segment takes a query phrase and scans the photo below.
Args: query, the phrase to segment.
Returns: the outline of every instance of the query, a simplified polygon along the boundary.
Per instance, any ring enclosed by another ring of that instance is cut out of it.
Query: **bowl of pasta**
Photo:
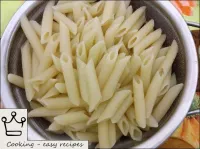
[[[167,1],[57,1],[26,1],[13,17],[3,35],[1,45],[1,97],[5,108],[28,108],[28,136],[30,140],[88,140],[90,148],[129,148],[133,147],[148,148],[158,147],[163,141],[167,139],[170,135],[182,121],[190,107],[196,87],[198,70],[197,65],[197,57],[192,37],[183,19],[176,9]]]

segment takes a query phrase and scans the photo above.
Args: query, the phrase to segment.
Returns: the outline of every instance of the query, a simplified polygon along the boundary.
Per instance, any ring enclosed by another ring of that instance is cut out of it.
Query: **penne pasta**
[[[76,50],[76,54],[77,58],[78,58],[85,63],[87,62],[87,54],[85,44],[86,43],[82,42],[78,44]]]
[[[129,6],[126,10],[125,19],[128,19],[131,15],[133,13],[133,9],[132,6]]]
[[[92,18],[92,16],[86,7],[83,7],[82,11],[84,16],[86,20],[91,20]]]
[[[67,55],[63,53],[61,56],[60,60],[61,62],[62,70],[64,75],[64,79],[66,83],[65,83],[67,91],[70,101],[74,104],[78,106],[80,103],[80,96],[76,80],[75,75],[73,70],[72,61],[70,57],[70,56]]]
[[[133,87],[134,101],[135,115],[136,121],[139,126],[139,127],[144,128],[146,127],[146,123],[145,108],[144,92],[143,83],[141,77],[140,77],[136,75],[136,76],[133,77]]]
[[[156,128],[157,126],[158,128],[158,123],[156,119],[151,115],[147,120],[146,123],[147,121],[147,126]]]
[[[111,98],[113,95],[117,86],[117,82],[118,83],[121,76],[130,58],[130,56],[127,56],[123,58],[119,58],[116,62],[116,64],[114,68],[113,69],[112,73],[111,73],[109,78],[104,87],[102,91],[102,99],[105,101]]]
[[[62,70],[61,66],[60,59],[53,54],[50,56],[52,56],[53,64],[54,64],[56,69],[57,69],[57,71],[61,72]]]
[[[118,4],[119,2],[118,6],[119,4],[117,11],[115,15],[115,18],[117,18],[121,16],[125,17],[123,16],[125,16],[127,7],[126,6],[125,1],[119,1]]]
[[[103,54],[106,50],[105,42],[103,40],[98,42],[89,50],[88,58],[88,62],[92,59],[94,63],[95,67],[96,67],[99,61]]]
[[[106,30],[105,35],[105,39],[106,47],[109,48],[113,45],[114,45],[115,35],[116,37],[117,31],[118,29],[121,24],[124,20],[124,17],[122,16],[120,17],[119,17],[113,21],[113,22],[110,27]]]
[[[47,93],[43,96],[40,98],[43,99],[44,99],[56,96],[60,94],[56,88],[54,87],[53,87],[49,89]],[[41,99],[38,100],[39,102],[40,100]]]
[[[74,5],[72,9],[73,14],[73,18],[76,23],[80,17],[81,18],[83,16],[82,12],[81,8],[82,9],[81,3],[82,2],[78,1],[73,3]]]
[[[39,91],[40,92],[36,92],[35,96],[36,98],[40,98],[46,94],[55,84],[57,81],[57,79],[49,79],[49,80],[40,86]]]
[[[99,85],[101,89],[103,89],[105,84],[109,78],[109,77],[111,74],[115,66],[116,61],[118,56],[118,50],[120,49],[118,49],[110,51],[104,61],[104,63],[98,76]]]
[[[162,64],[165,59],[165,56],[162,56],[156,59],[155,60],[155,61],[153,65],[152,70],[151,77],[153,77],[159,68]]]
[[[33,110],[32,110],[28,113],[28,117],[44,117],[55,116],[63,114],[67,111],[66,109],[58,110],[51,110],[53,109],[50,110],[44,107],[41,107],[37,108]]]
[[[68,126],[68,128],[69,128],[73,131],[84,131],[84,133],[87,127],[86,126],[86,121],[84,121],[82,122],[76,123]]]
[[[129,128],[129,132],[132,139],[137,141],[141,141],[142,139],[142,131],[136,126],[132,124],[130,124]]]
[[[100,15],[103,11],[105,3],[104,1],[100,1],[98,2],[97,2],[88,9],[90,13],[93,17]]]
[[[108,135],[109,129],[109,121],[104,121],[99,123],[98,124],[98,134],[99,144],[99,148],[108,148],[110,147],[109,134]]]
[[[131,91],[129,90],[124,90],[116,92],[112,98],[110,100],[108,104],[104,110],[103,112],[98,119],[97,123],[98,123],[105,120],[112,118],[120,106],[126,98],[127,97],[130,95]]]
[[[113,16],[114,10],[114,9],[116,1],[105,1],[105,4],[102,16],[102,18],[101,22],[102,26],[110,23],[110,20],[111,22],[113,18],[114,20],[114,14]]]
[[[120,121],[120,120],[123,116],[127,110],[131,105],[133,102],[133,98],[130,94],[123,102],[118,110],[111,119],[112,123],[116,123]]]
[[[176,76],[174,72],[171,76],[170,83],[170,88],[175,85],[177,84]]]
[[[98,81],[95,69],[94,64],[92,60],[90,60],[86,66],[86,73],[88,86],[89,100],[88,99],[89,107],[89,112],[95,111],[94,110],[97,106],[100,101],[101,101],[102,97]]]
[[[173,41],[173,42],[169,50],[163,63],[159,69],[156,73],[152,80],[150,85],[148,89],[145,97],[146,103],[146,116],[148,119],[151,114],[158,94],[158,93],[163,81],[171,67],[174,60],[177,54],[178,50],[178,46],[176,42],[177,41]]]
[[[50,126],[49,126],[47,130],[50,131],[54,132],[57,131],[64,129],[64,126],[58,124],[54,121],[53,121]]]
[[[32,76],[31,67],[32,67],[31,62],[31,49],[30,45],[28,41],[27,40],[21,49],[22,63],[22,67],[23,73],[24,83],[25,91],[27,99],[29,102],[33,99],[35,92],[29,81],[29,78],[30,80]]]
[[[41,28],[41,43],[44,44],[48,42],[52,34],[53,22],[53,11],[52,6],[56,3],[53,1],[49,1],[46,6],[44,10],[42,19]]]
[[[9,73],[11,74],[8,74],[8,81],[13,84],[21,88],[24,88],[24,79],[20,76],[13,74]]]
[[[52,27],[53,32],[57,33],[61,31],[60,30],[59,24],[53,21],[53,29]]]
[[[40,41],[37,35],[31,25],[26,16],[25,15],[21,17],[21,25],[22,29],[24,32],[34,51],[36,54],[38,59],[41,60],[43,55],[44,49],[40,42]]]
[[[154,56],[152,55],[150,55],[144,59],[141,66],[141,79],[143,83],[144,94],[145,93],[146,93],[147,90],[149,86],[151,80],[152,66],[153,68]]]
[[[128,119],[131,123],[135,123],[135,110],[133,105],[131,105],[127,110],[125,114]]]
[[[141,7],[138,9],[125,20],[122,24],[118,30],[117,35],[117,37],[121,37],[127,33],[136,22],[142,15],[145,11],[146,7],[144,6],[142,7]]]
[[[59,12],[55,11],[54,12],[54,20],[56,20],[58,22],[62,21],[68,28],[70,32],[74,35],[76,35],[77,31],[77,26],[73,21],[69,19],[63,14]]]
[[[35,21],[34,20],[30,20],[30,23],[32,27],[38,36],[39,37],[41,37],[41,25]]]
[[[86,64],[78,58],[77,57],[77,61],[76,59],[78,73],[79,83],[80,93],[83,100],[87,103],[89,103],[89,98],[88,91],[89,93],[88,88],[87,80],[86,69]]]
[[[77,132],[76,134],[78,139],[81,140],[88,140],[90,142],[98,142],[98,134],[97,133],[85,132]]]
[[[146,36],[153,30],[154,24],[154,20],[151,20],[143,26],[133,37],[132,36],[128,43],[128,48],[132,48],[138,43]]]
[[[162,119],[169,109],[173,102],[176,98],[180,92],[183,87],[183,84],[179,84],[177,85],[176,85],[170,88],[168,92],[165,95],[161,101],[156,107],[154,110],[152,115],[153,115],[155,119],[159,122]]]
[[[71,57],[72,57],[71,45],[70,40],[70,35],[68,27],[64,23],[60,21],[60,51],[61,53],[65,53]]]
[[[32,77],[36,76],[38,67],[39,65],[39,60],[38,60],[36,55],[34,51],[32,49],[32,59],[31,57],[32,61],[31,64],[32,62]]]
[[[66,88],[65,83],[57,83],[56,82],[55,87],[58,91],[60,93],[64,93],[62,94],[66,93],[67,93],[67,92]]]
[[[164,56],[166,56],[167,53],[169,49],[169,47],[165,47],[165,48],[160,49],[159,54],[158,52],[157,58]]]
[[[35,109],[43,106],[38,102],[33,100],[31,102],[30,100],[30,105],[31,109]]]
[[[129,126],[130,128],[128,120],[126,117],[127,116],[123,116],[118,123],[117,122],[118,127],[124,136],[127,136],[129,131]]]
[[[141,54],[142,51],[146,48],[152,44],[160,38],[162,32],[161,29],[158,29],[149,34],[144,38],[137,44],[135,46],[133,49],[133,52],[138,55]]]
[[[70,102],[68,97],[62,96],[60,97],[56,97],[41,99],[40,101],[46,108],[51,109],[66,109],[74,107],[77,107]]]
[[[87,121],[89,118],[85,113],[84,111],[79,111],[75,112],[68,112],[65,114],[59,115],[55,117],[54,118],[55,122],[61,125],[69,125],[85,121]]]
[[[110,121],[108,121],[108,128],[109,132],[107,132],[109,136],[109,143],[110,147],[108,148],[112,148],[116,142],[117,141],[116,134],[116,124],[114,124]]]

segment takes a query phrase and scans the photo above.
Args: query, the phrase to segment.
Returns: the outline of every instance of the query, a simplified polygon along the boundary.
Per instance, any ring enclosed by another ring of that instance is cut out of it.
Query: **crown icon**
[[[10,121],[9,120],[8,122],[6,117],[2,117],[2,119],[1,119],[4,124],[5,130],[6,135],[9,136],[21,136],[22,134],[21,128],[22,128],[24,123],[26,120],[26,118],[24,117],[21,118],[21,121],[18,121],[16,118],[17,113],[14,111],[12,111],[11,114],[12,117]]]

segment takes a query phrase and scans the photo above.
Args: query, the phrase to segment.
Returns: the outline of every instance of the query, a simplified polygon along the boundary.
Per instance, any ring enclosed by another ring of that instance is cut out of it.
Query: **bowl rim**
[[[175,111],[173,115],[165,125],[157,132],[151,137],[145,141],[135,147],[140,148],[153,148],[157,147],[168,138],[179,125],[182,121],[186,115],[190,107],[196,89],[198,74],[198,62],[197,55],[194,42],[191,34],[186,23],[181,15],[172,4],[168,1],[154,1],[154,3],[164,11],[169,16],[174,28],[176,29],[185,49],[186,61],[186,75],[184,88],[183,93],[180,98],[182,99],[178,107]],[[8,61],[7,55],[8,49],[11,43],[12,39],[13,32],[20,21],[21,16],[28,11],[41,3],[41,1],[26,1],[17,11],[12,18],[6,28],[3,34],[1,41],[1,95],[2,101],[8,100],[3,103],[5,108],[18,108],[14,101],[14,97],[12,95],[7,77],[8,71],[7,67]],[[28,138],[31,140],[45,140],[37,131],[28,124]]]

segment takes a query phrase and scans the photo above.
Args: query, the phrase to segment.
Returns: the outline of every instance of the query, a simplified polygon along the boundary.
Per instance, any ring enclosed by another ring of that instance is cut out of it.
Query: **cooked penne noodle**
[[[145,11],[146,7],[144,6],[142,7],[141,7],[138,9],[125,20],[122,24],[118,30],[117,35],[117,37],[121,37],[127,33],[136,22],[142,15]]]
[[[78,139],[81,140],[88,140],[90,142],[98,142],[98,134],[97,133],[85,132],[77,132],[76,134]]]
[[[145,37],[137,44],[135,46],[133,49],[133,52],[138,55],[141,54],[142,51],[146,48],[152,44],[160,38],[162,32],[161,29],[158,29],[154,31],[149,34]]]
[[[52,7],[54,10],[62,13],[68,13],[73,12],[74,4],[74,2],[72,1],[68,2],[70,1],[63,1],[62,3],[58,3],[57,5]],[[59,2],[61,2],[60,0]]]
[[[165,56],[160,56],[162,57],[158,57],[157,60],[156,58],[154,63],[152,69],[151,77],[153,77],[159,68],[162,64],[165,59]]]
[[[100,58],[106,50],[105,42],[103,40],[98,42],[89,50],[88,58],[88,62],[92,59],[94,63],[95,67],[96,67],[100,59]]]
[[[129,127],[129,132],[132,139],[137,141],[141,141],[142,139],[142,131],[136,126],[132,124],[130,124]]]
[[[154,24],[154,20],[151,20],[143,26],[133,37],[132,36],[128,43],[128,48],[132,48],[138,43],[146,36],[153,30]]]
[[[65,83],[57,83],[56,82],[55,87],[59,92],[65,94],[63,93],[67,93],[66,87]]]
[[[132,93],[131,92],[130,90],[124,90],[116,92],[112,98],[110,100],[108,104],[98,119],[97,123],[98,123],[105,120],[112,118],[120,106],[126,98],[128,96]]]
[[[102,97],[98,81],[95,69],[94,64],[92,60],[90,60],[86,66],[86,72],[88,87],[89,98],[88,102],[89,106],[89,112],[95,111],[94,110],[100,101],[101,101]]]
[[[56,69],[60,72],[62,71],[61,64],[60,63],[60,59],[53,54],[52,55],[53,64],[54,64]]]
[[[127,66],[126,66],[120,78],[119,82],[121,85],[128,76],[129,76],[130,72],[130,68]],[[127,65],[129,65],[128,63]],[[130,61],[129,60],[129,62],[130,62]]]
[[[100,72],[98,76],[99,85],[101,89],[103,89],[105,84],[109,78],[109,77],[111,74],[115,66],[116,61],[118,56],[118,50],[120,49],[118,49],[110,51],[104,61],[104,64],[103,64]]]
[[[65,127],[63,126],[58,124],[54,121],[53,121],[50,126],[49,126],[47,130],[49,131],[53,131],[52,132],[61,130]]]
[[[160,50],[157,56],[158,58],[163,56],[167,56],[166,55],[170,47],[166,47],[161,49]]]
[[[71,57],[72,57],[71,45],[70,40],[70,35],[68,27],[62,22],[60,20],[60,51],[61,53],[65,53]]]
[[[108,54],[106,53],[100,61],[96,68],[97,75],[99,75],[100,72],[103,65]]]
[[[122,16],[125,16],[127,7],[126,6],[125,1],[119,1],[119,6],[115,15],[115,18]]]
[[[91,48],[94,44],[95,36],[96,36],[96,32],[94,29],[88,32],[88,33],[83,36],[82,41],[86,42],[85,43],[87,54],[90,48],[91,50]]]
[[[154,52],[154,48],[155,47],[151,46],[150,47],[146,49],[140,54],[140,58],[143,60],[150,55],[154,55],[152,53]]]
[[[133,102],[133,96],[132,98],[131,93],[123,102],[116,113],[114,115],[111,119],[112,123],[116,123],[119,122],[119,121],[123,116],[127,110]]]
[[[86,22],[85,17],[82,17],[78,19],[77,22],[78,33],[82,33],[85,23]],[[75,38],[77,35],[74,37]],[[79,34],[79,36],[80,36],[80,35]]]
[[[39,37],[41,37],[41,25],[35,21],[34,20],[30,20],[30,23],[34,30],[38,36]]]
[[[30,105],[31,109],[35,109],[43,106],[38,102],[33,100],[31,102],[30,100]]]
[[[86,49],[85,44],[86,43],[82,42],[78,44],[76,50],[76,54],[77,58],[78,58],[85,63],[87,62],[87,53]]]
[[[74,35],[76,35],[77,31],[77,26],[73,21],[69,19],[63,14],[59,12],[55,11],[54,12],[54,20],[56,20],[58,22],[62,21],[68,28],[70,32]]]
[[[159,92],[158,95],[158,96],[162,96],[163,95],[168,91],[170,87],[171,73],[171,68],[167,75],[164,79]]]
[[[49,79],[49,80],[40,86],[39,91],[40,92],[36,92],[35,96],[36,98],[40,98],[46,94],[55,84],[57,81],[57,79]]]
[[[161,101],[160,103],[159,101],[159,103],[154,110],[152,115],[153,115],[155,119],[159,122],[162,119],[169,109],[173,102],[176,98],[180,92],[183,87],[183,86],[182,82],[181,84],[176,85],[170,88],[168,92],[165,95]]]
[[[116,1],[105,1],[105,4],[102,16],[102,18],[101,22],[102,26],[110,23],[111,20],[114,19],[114,14],[113,16]]]
[[[70,56],[63,53],[61,56],[60,61],[61,59],[61,64],[64,77],[66,83],[66,87],[69,98],[72,103],[78,106],[80,103],[80,96],[79,92],[78,87],[75,76],[72,64],[72,60],[71,60]]]
[[[146,123],[145,108],[144,92],[143,83],[141,77],[140,77],[137,75],[133,77],[133,86],[134,102],[135,114],[137,125],[138,123],[139,127],[144,128],[146,127]]]
[[[13,84],[21,88],[25,88],[24,85],[24,79],[20,76],[13,74],[9,73],[11,74],[8,74],[8,81]]]
[[[124,136],[127,136],[129,131],[129,126],[130,128],[128,120],[126,117],[127,116],[123,116],[118,123],[117,122],[118,127]]]
[[[53,87],[49,89],[48,92],[40,99],[44,99],[48,98],[59,95],[60,94],[56,88],[54,87]],[[40,101],[39,99],[38,101]]]
[[[170,88],[175,85],[177,84],[176,76],[174,72],[171,76],[170,83]]]
[[[87,125],[90,125],[96,123],[96,122],[100,116],[103,112],[106,107],[106,106],[108,102],[107,101],[102,103],[97,107],[97,108],[92,114],[87,123]]]
[[[158,95],[158,93],[163,81],[171,67],[174,60],[177,54],[178,50],[178,46],[176,42],[177,41],[173,41],[171,46],[168,52],[164,61],[159,69],[156,73],[151,82],[151,84],[150,84],[145,97],[146,103],[146,116],[148,119],[151,114],[156,100],[156,98]]]
[[[73,14],[73,18],[76,23],[80,17],[81,18],[83,16],[82,12],[81,8],[82,9],[81,3],[82,2],[78,1],[73,3],[74,5],[72,9]]]
[[[73,130],[71,131],[85,131],[87,127],[86,126],[86,121],[84,121],[82,122],[73,124],[68,126],[69,127],[71,127],[69,128]]]
[[[118,83],[121,76],[130,58],[130,56],[127,56],[123,58],[119,58],[116,62],[116,64],[114,68],[113,69],[112,73],[111,73],[109,78],[104,87],[102,91],[102,99],[105,101],[111,98],[113,95],[115,91],[117,84]]]
[[[101,41],[105,39],[104,38],[103,30],[102,30],[100,21],[98,17],[95,17],[94,20],[94,24],[96,28],[96,33],[95,42]]]
[[[135,110],[133,105],[131,105],[127,110],[125,116],[126,114],[126,116],[131,123],[134,123],[135,121]]]
[[[108,133],[109,137],[109,141],[110,147],[108,148],[112,148],[116,142],[117,141],[116,134],[116,124],[114,124],[110,121],[108,121],[108,128],[109,132]]]
[[[52,34],[53,22],[53,11],[52,6],[54,6],[55,2],[53,1],[49,1],[46,6],[44,10],[42,19],[41,28],[41,43],[43,44],[47,43],[50,38]]]
[[[31,25],[26,16],[25,15],[21,17],[21,26],[23,31],[31,45],[33,49],[36,54],[38,59],[41,60],[43,55],[44,49],[40,42],[40,41],[37,35]]]
[[[53,109],[50,110],[44,107],[40,107],[38,108],[37,108],[33,110],[32,110],[28,113],[28,117],[44,117],[55,116],[63,114],[68,110],[64,109],[60,110],[61,109],[57,110],[51,110]]]
[[[128,19],[131,15],[133,13],[133,9],[132,6],[129,6],[126,10],[125,19]]]
[[[86,68],[86,64],[83,62],[78,58],[77,57],[77,61],[76,59],[78,73],[79,83],[80,93],[83,100],[87,103],[89,102],[88,88],[87,83]]]
[[[53,32],[57,33],[61,31],[60,30],[59,24],[53,21],[53,29],[52,27]]]
[[[45,50],[43,57],[43,58],[40,62],[39,66],[38,67],[38,71],[39,73],[43,72],[51,66],[53,62],[52,59],[51,54],[54,54],[55,53],[59,43],[59,35],[58,33],[54,33],[56,34],[52,35],[50,39],[49,39],[47,44]]]
[[[43,84],[50,79],[57,75],[58,73],[57,68],[56,70],[55,66],[52,66],[50,67],[43,72],[38,75],[34,77],[30,80],[30,83],[32,83],[32,85],[35,90],[39,90],[39,85]]]
[[[32,76],[31,67],[32,67],[31,60],[31,49],[30,45],[28,41],[27,40],[21,49],[22,65],[23,75],[25,90],[26,95],[27,99],[29,102],[33,99],[35,92],[29,81],[29,78],[30,80]]]
[[[99,144],[99,148],[108,148],[110,147],[109,134],[109,121],[104,121],[99,123],[98,124],[98,134]]]
[[[124,17],[122,16],[120,17],[119,17],[113,21],[113,22],[110,27],[106,30],[105,35],[105,39],[106,47],[109,48],[113,45],[114,45],[115,36],[116,36],[118,28],[119,28],[121,24],[124,20]]]
[[[147,122],[147,126],[157,128],[158,127],[158,123],[156,119],[151,115],[146,121]]]
[[[99,1],[97,2],[88,9],[91,15],[94,17],[99,15],[103,12],[105,1]]]
[[[56,122],[61,125],[69,125],[85,121],[87,121],[89,118],[85,113],[84,111],[79,111],[77,112],[68,112],[65,114],[59,115],[55,117],[54,118],[55,122]]]
[[[152,66],[153,68],[154,57],[153,55],[149,55],[149,56],[145,58],[142,62],[141,68],[141,72],[140,73],[143,84],[144,93],[146,93],[147,90],[149,86],[151,80]]]
[[[68,97],[62,96],[60,97],[54,97],[43,99],[40,100],[40,101],[46,108],[51,109],[66,109],[74,107],[77,107],[70,102]]]
[[[38,60],[36,55],[34,51],[32,49],[32,77],[36,76],[38,67],[39,65],[39,60]]]

